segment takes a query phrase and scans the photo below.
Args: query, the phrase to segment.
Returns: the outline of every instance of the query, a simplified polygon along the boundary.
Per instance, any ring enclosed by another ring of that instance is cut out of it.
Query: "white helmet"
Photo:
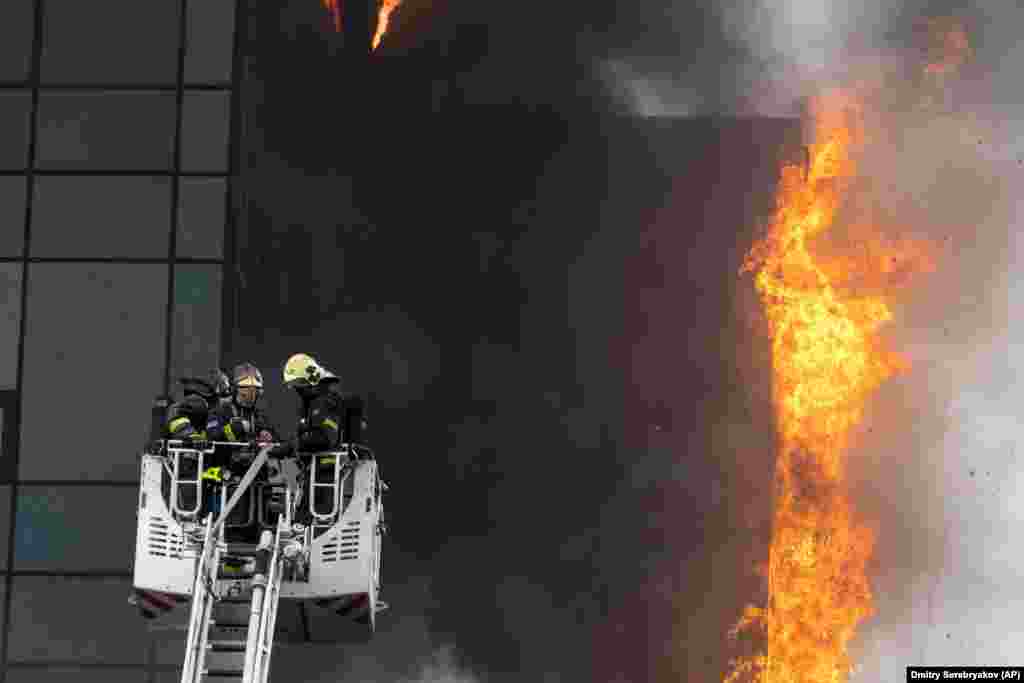
[[[252,406],[258,401],[264,390],[263,380],[261,372],[252,363],[243,363],[236,366],[233,373],[233,380],[236,396],[238,396],[241,389],[251,388],[255,389],[255,394],[251,401],[238,399],[241,404],[248,406]]]

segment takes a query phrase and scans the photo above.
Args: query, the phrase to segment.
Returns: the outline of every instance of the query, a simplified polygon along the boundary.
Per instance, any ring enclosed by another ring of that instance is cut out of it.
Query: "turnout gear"
[[[231,441],[235,442],[254,441],[274,441],[276,432],[263,412],[257,407],[247,408],[235,402],[231,402],[222,405],[210,413],[205,429],[210,441]]]
[[[169,417],[166,427],[168,437],[172,439],[192,439],[201,440],[205,439],[204,430],[209,407],[203,398],[192,395],[172,405],[169,411]]]
[[[257,404],[263,393],[263,382],[261,372],[252,363],[241,363],[233,368],[231,382],[225,398],[210,412],[204,427],[209,441],[247,442],[276,440],[276,431]],[[204,474],[203,478],[207,493],[207,510],[216,514],[220,513],[220,491],[222,483],[246,471],[252,458],[251,452],[225,447],[216,449],[209,461],[210,467]]]
[[[257,404],[263,393],[263,381],[261,372],[252,363],[242,363],[235,367],[233,373],[233,391],[228,399],[220,403],[215,410],[211,411],[204,427],[210,439],[216,441],[276,441],[276,431]]]
[[[166,426],[167,436],[173,439],[183,439],[204,440],[206,436],[205,431],[209,412],[231,397],[231,387],[227,374],[219,369],[212,369],[205,378],[185,377],[179,380],[182,386],[184,398],[170,407]]]
[[[295,354],[284,364],[283,375],[285,384],[296,391],[301,401],[297,434],[298,448],[302,451],[312,452],[330,450],[338,447],[341,442],[359,442],[365,423],[362,399],[355,396],[347,396],[339,392],[340,378],[306,354]]]

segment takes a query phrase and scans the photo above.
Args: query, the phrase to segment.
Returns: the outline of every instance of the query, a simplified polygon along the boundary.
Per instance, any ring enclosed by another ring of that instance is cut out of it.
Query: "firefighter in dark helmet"
[[[262,374],[252,363],[242,363],[233,368],[232,391],[229,400],[223,401],[216,409],[211,411],[205,426],[205,430],[209,439],[215,441],[227,441],[248,442],[252,441],[267,442],[274,441],[277,436],[274,429],[258,404],[264,390]]]
[[[226,373],[219,369],[214,369],[204,378],[196,378],[190,377],[181,379],[184,397],[181,401],[171,404],[166,425],[167,438],[179,440],[207,440],[206,428],[210,413],[216,410],[231,398],[231,383]]]
[[[249,443],[254,442],[273,442],[276,437],[275,431],[258,404],[263,393],[263,380],[261,372],[251,363],[245,362],[234,367],[227,397],[209,412],[204,431],[208,441]],[[207,459],[202,478],[204,482],[204,512],[221,513],[221,491],[218,485],[235,476],[243,474],[252,455],[248,449],[238,450],[228,447],[218,447]]]

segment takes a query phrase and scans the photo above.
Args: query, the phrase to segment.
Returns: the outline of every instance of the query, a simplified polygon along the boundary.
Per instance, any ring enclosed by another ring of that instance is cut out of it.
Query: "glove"
[[[205,432],[194,432],[185,437],[184,441],[190,446],[198,450],[205,450],[207,447],[207,440]]]
[[[231,430],[234,435],[236,440],[240,441],[244,441],[251,429],[251,425],[249,421],[242,418],[234,417],[229,422]]]
[[[236,452],[231,454],[229,459],[232,467],[239,465],[247,465],[252,458],[251,454],[244,452]]]
[[[257,438],[257,442],[262,443],[268,443],[273,442],[273,435],[269,430],[263,429],[258,433]]]
[[[288,457],[292,455],[294,451],[294,445],[291,443],[281,443],[271,449],[268,455],[269,457],[280,458]]]
[[[306,451],[314,451],[326,449],[329,445],[326,436],[318,429],[307,429],[300,432],[298,436],[299,449]]]

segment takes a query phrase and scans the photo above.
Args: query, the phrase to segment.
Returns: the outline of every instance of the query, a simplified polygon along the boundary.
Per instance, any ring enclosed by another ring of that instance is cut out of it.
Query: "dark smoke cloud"
[[[376,392],[373,428],[385,475],[395,486],[394,533],[385,555],[385,580],[396,610],[375,646],[281,655],[309,680],[415,680],[416,674],[515,681],[714,680],[729,623],[758,583],[752,572],[764,542],[771,435],[763,319],[735,271],[753,236],[751,216],[769,209],[782,129],[707,125],[684,130],[581,117],[568,122],[485,108],[454,114],[446,128],[421,105],[395,115],[345,87],[348,75],[320,40],[316,2],[294,3],[256,15],[245,110],[250,143],[245,339],[237,349],[275,377],[288,353],[303,351],[323,358],[355,390]],[[1008,453],[1016,437],[1014,336],[1009,309],[1017,247],[1007,235],[1014,213],[1009,193],[1013,62],[1005,62],[956,90],[965,107],[946,118],[908,114],[886,119],[886,143],[873,146],[863,166],[875,183],[863,196],[886,208],[896,229],[943,246],[939,275],[907,290],[888,335],[915,363],[914,375],[887,384],[871,407],[853,473],[866,517],[879,528],[879,616],[862,638],[864,680],[889,680],[917,648],[939,658],[947,641],[967,653],[979,644],[966,624],[1008,648],[1014,629],[964,605],[1000,594],[1016,557],[1008,551],[1017,471]],[[451,3],[438,35],[463,23],[487,26],[487,54],[465,85],[473,102],[557,102],[586,87],[586,70],[602,78],[607,108],[658,117],[721,112],[793,115],[804,96],[848,70],[846,36],[861,56],[907,44],[917,10],[889,3],[763,4],[755,16],[738,3],[712,10],[650,2],[493,4]],[[975,13],[987,37],[979,42],[978,62],[1018,53],[1010,39],[1020,20]],[[466,662],[430,673],[433,653],[449,642]],[[281,422],[293,419],[294,399],[276,388],[269,397]],[[383,141],[374,162],[356,137]],[[962,131],[992,131],[980,145]]]

